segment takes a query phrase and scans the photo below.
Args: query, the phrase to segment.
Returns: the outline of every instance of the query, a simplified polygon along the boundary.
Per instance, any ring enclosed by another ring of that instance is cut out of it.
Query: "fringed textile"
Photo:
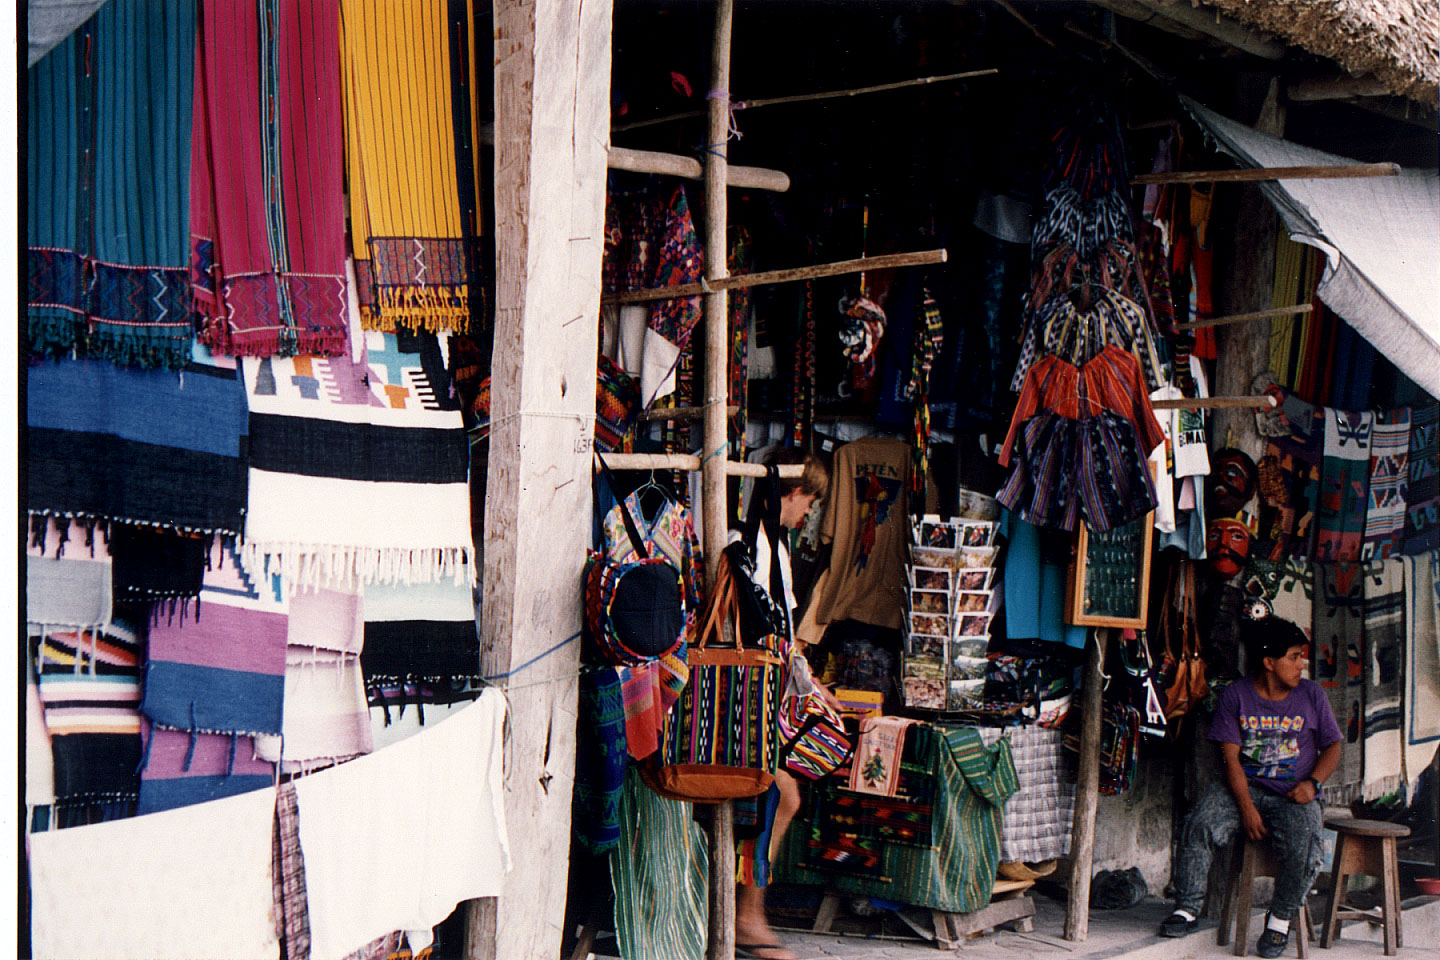
[[[374,330],[468,331],[479,312],[478,221],[479,178],[474,149],[475,130],[473,18],[468,0],[423,0],[414,4],[376,4],[363,0],[341,0],[341,59],[352,251],[355,257],[362,325]]]
[[[144,764],[141,774],[137,813],[142,815],[210,801],[272,786],[275,781],[274,765],[255,756],[255,738],[236,734],[229,735],[185,732],[155,727],[148,722],[144,724]]]
[[[198,597],[214,538],[117,524],[111,535],[111,553],[114,565],[114,594],[117,601],[149,601]]]
[[[1364,737],[1362,799],[1368,802],[1390,794],[1403,785],[1401,718],[1401,698],[1404,680],[1405,602],[1404,567],[1399,558],[1372,561],[1364,566],[1364,640],[1365,646],[1363,712]]]
[[[187,243],[195,6],[186,0],[113,0],[29,70],[27,105],[27,347],[36,352],[62,356],[72,351],[124,365],[183,367],[189,362],[193,338]]]
[[[338,0],[204,0],[195,59],[194,136],[191,145],[190,260],[196,310],[205,318],[200,337],[216,354],[246,356],[345,353],[348,348],[346,308]]]
[[[434,337],[368,331],[366,357],[358,364],[345,357],[244,358],[242,367],[250,403],[250,502],[243,555],[252,567],[264,556],[289,588],[384,583],[420,584],[446,578],[458,585],[473,583],[475,576],[468,479],[469,447],[461,415],[451,394],[441,352]]]
[[[436,683],[478,679],[480,675],[480,653],[474,604],[469,583],[442,582],[374,585],[366,589],[364,601],[364,646],[361,658],[365,685],[372,703],[386,687],[407,683]]]
[[[283,773],[296,773],[344,761],[372,752],[374,748],[370,717],[358,655],[291,644],[287,650],[284,683],[282,737],[262,737],[257,739],[256,752],[261,759],[280,764]],[[295,607],[299,606],[302,595],[296,598]],[[292,634],[295,622],[292,606]]]
[[[1408,554],[1420,554],[1440,548],[1440,402],[1432,400],[1412,407],[1411,432],[1408,456],[1408,483],[1404,537],[1404,551]]]
[[[1316,521],[1317,531],[1313,559],[1323,562],[1354,562],[1360,559],[1363,544],[1370,469],[1370,453],[1374,416],[1371,412],[1350,412],[1326,407],[1322,474]]]
[[[29,623],[36,626],[51,625],[101,629],[110,623],[113,613],[113,572],[105,524],[73,523],[67,518],[31,515],[26,550],[26,616]]]
[[[1314,579],[1313,656],[1312,675],[1324,688],[1337,723],[1344,736],[1342,754],[1336,773],[1326,786],[1327,802],[1346,804],[1359,796],[1363,773],[1362,756],[1364,633],[1365,610],[1363,568],[1360,564],[1339,564],[1317,563],[1312,566]]]
[[[155,526],[177,531],[237,535],[243,531],[246,500],[245,441],[247,418],[244,392],[236,371],[194,363],[182,370],[144,370],[82,360],[67,359],[31,366],[27,378],[27,421],[28,509],[34,514]]]
[[[1259,541],[1261,558],[1277,563],[1291,556],[1309,556],[1315,532],[1315,513],[1319,498],[1325,431],[1325,410],[1301,400],[1291,392],[1273,386],[1269,392],[1279,401],[1273,415],[1266,415],[1264,431],[1269,438],[1265,452],[1257,466],[1259,501]]]
[[[1406,803],[1411,803],[1420,775],[1428,768],[1440,742],[1440,550],[1403,558],[1405,569],[1404,651],[1405,655],[1402,724],[1403,758],[1402,769],[1407,788]]]
[[[1401,555],[1403,545],[1410,434],[1410,407],[1375,413],[1371,447],[1371,461],[1362,560],[1383,559]]]

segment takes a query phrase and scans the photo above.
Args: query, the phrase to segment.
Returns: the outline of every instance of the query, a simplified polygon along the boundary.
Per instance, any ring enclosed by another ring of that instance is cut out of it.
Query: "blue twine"
[[[485,681],[493,681],[508,678],[520,672],[561,649],[570,643],[580,638],[581,632],[577,632],[569,637],[507,672],[481,677]]]

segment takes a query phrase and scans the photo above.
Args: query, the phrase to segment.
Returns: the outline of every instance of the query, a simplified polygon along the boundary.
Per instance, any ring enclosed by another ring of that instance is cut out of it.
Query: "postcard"
[[[949,634],[950,618],[945,615],[919,613],[911,612],[910,617],[910,628],[912,633],[923,634],[943,637]]]
[[[950,568],[924,567],[911,567],[912,584],[915,589],[922,590],[934,590],[951,591],[954,575]]]
[[[946,654],[947,637],[918,634],[911,634],[907,644],[907,656],[931,659],[943,665]]]
[[[965,613],[958,616],[956,634],[961,637],[974,637],[987,636],[992,614],[985,612],[983,613]]]
[[[984,568],[964,569],[957,572],[955,582],[957,590],[989,590],[994,573],[994,568]]]
[[[989,610],[993,592],[989,590],[960,590],[955,593],[955,612],[959,613],[966,612],[985,612]]]
[[[910,592],[912,612],[927,614],[950,614],[950,592],[945,590],[927,590],[915,589]]]

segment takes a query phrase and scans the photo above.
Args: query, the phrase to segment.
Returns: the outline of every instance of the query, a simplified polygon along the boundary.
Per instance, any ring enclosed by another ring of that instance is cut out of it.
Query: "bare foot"
[[[735,938],[736,956],[766,960],[797,960],[796,954],[780,944],[780,939],[769,923],[764,908],[765,888],[740,884],[736,890],[736,919]]]

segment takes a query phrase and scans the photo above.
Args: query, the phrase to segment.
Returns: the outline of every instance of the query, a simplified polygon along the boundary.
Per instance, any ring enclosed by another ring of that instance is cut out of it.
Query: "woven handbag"
[[[780,757],[781,660],[775,655],[776,638],[758,649],[741,644],[733,577],[728,565],[722,562],[703,614],[697,641],[689,648],[689,681],[667,719],[661,749],[640,769],[645,782],[664,797],[696,803],[715,803],[764,793],[773,781]],[[732,628],[731,641],[725,640],[725,626]]]
[[[844,729],[840,715],[817,693],[784,698],[778,718],[780,733],[782,739],[781,758],[787,771],[810,780],[817,780],[833,772],[850,756],[854,745]]]

